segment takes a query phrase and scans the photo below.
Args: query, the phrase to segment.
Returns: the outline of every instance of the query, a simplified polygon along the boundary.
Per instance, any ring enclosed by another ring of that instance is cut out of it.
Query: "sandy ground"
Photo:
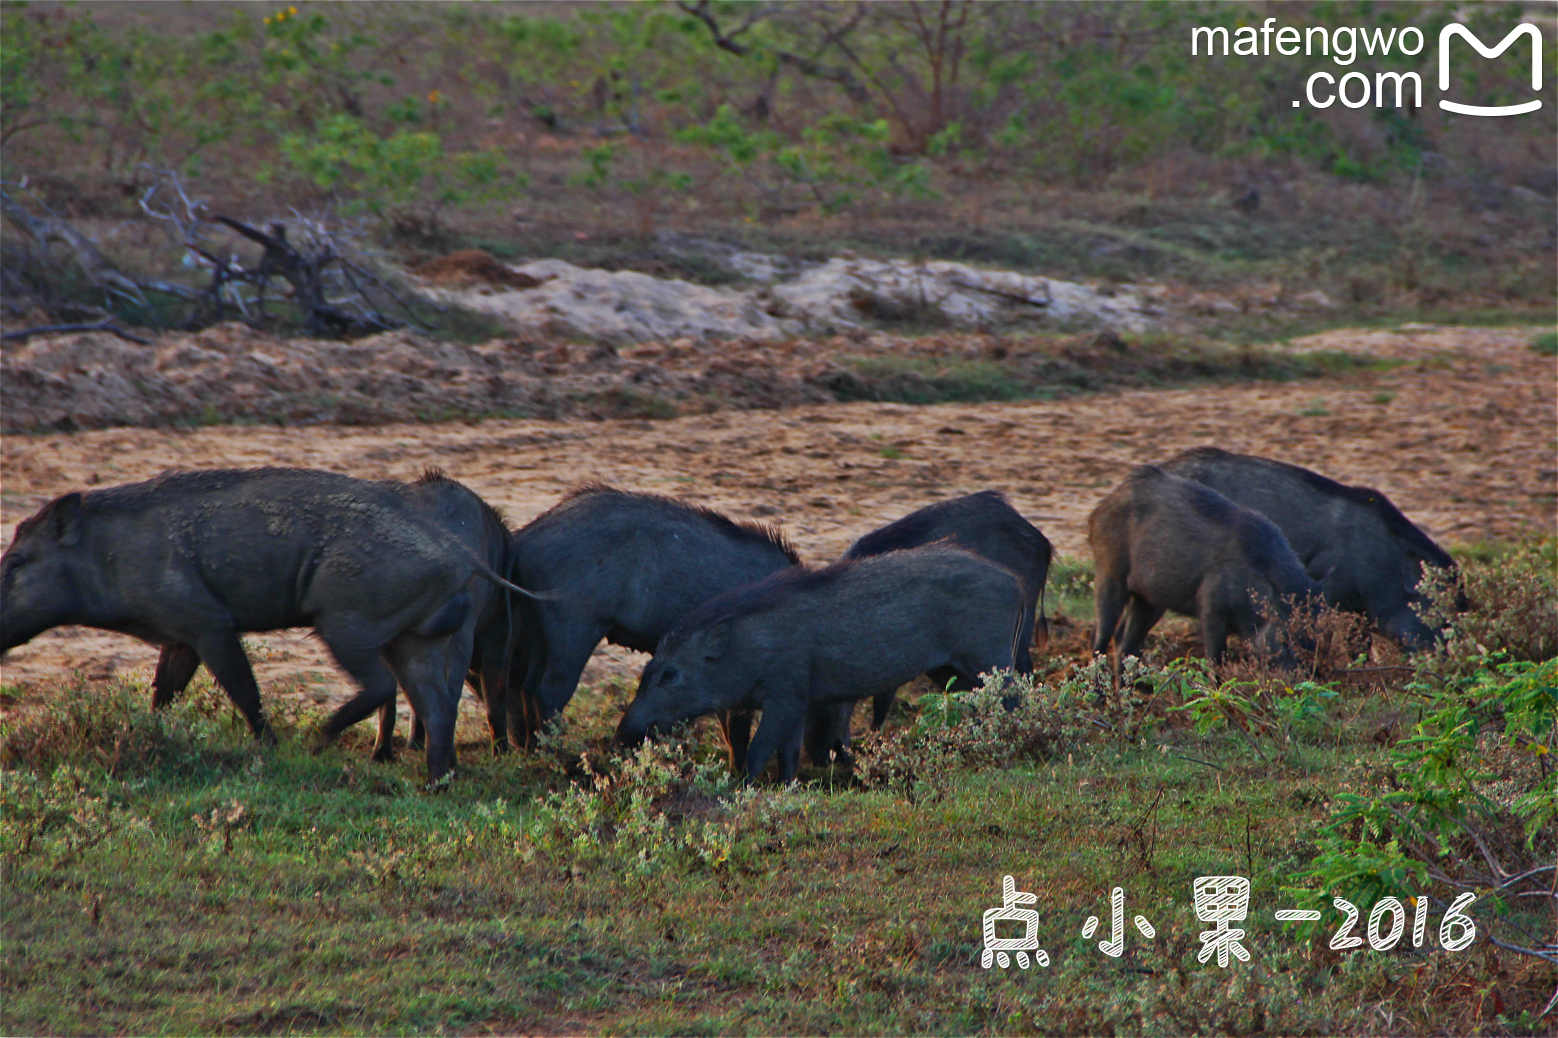
[[[121,428],[73,434],[4,437],[0,479],[0,523],[7,546],[18,521],[64,491],[147,479],[168,468],[274,465],[312,466],[367,478],[412,478],[427,466],[441,467],[522,524],[552,505],[566,488],[585,479],[682,497],[741,516],[779,522],[807,561],[832,560],[857,536],[932,501],[985,488],[999,488],[1054,541],[1060,554],[1086,556],[1086,517],[1098,500],[1135,464],[1160,460],[1200,443],[1278,458],[1341,480],[1379,487],[1416,523],[1446,547],[1554,534],[1558,481],[1555,362],[1527,348],[1538,329],[1438,329],[1409,326],[1396,332],[1331,332],[1292,344],[1295,349],[1351,349],[1413,361],[1388,372],[1330,380],[1163,391],[1133,391],[1055,402],[910,406],[860,403],[721,413],[663,421],[501,421],[361,427],[215,427],[186,431]],[[81,671],[90,681],[121,675],[149,681],[157,652],[129,637],[65,627],[12,651],[0,667],[0,681],[22,687]],[[306,631],[251,636],[261,689],[328,701],[350,694],[345,680]],[[647,657],[616,649],[601,649],[584,679],[617,678],[630,685]]]

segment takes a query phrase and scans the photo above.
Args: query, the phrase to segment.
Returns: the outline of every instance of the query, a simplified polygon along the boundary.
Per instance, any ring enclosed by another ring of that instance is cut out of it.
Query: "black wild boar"
[[[1230,632],[1269,648],[1274,647],[1273,623],[1262,623],[1254,599],[1264,600],[1276,615],[1287,616],[1291,600],[1306,600],[1320,588],[1304,571],[1279,529],[1262,515],[1239,506],[1201,484],[1171,475],[1154,466],[1139,466],[1093,510],[1089,518],[1089,539],[1095,561],[1096,654],[1106,652],[1113,639],[1121,656],[1138,655],[1149,631],[1167,609],[1193,616],[1200,622],[1205,652],[1214,662],[1222,659]]]
[[[595,483],[578,487],[512,537],[512,579],[545,595],[543,600],[520,602],[514,661],[510,677],[509,714],[515,745],[529,745],[540,725],[561,712],[572,697],[586,663],[601,639],[642,652],[653,652],[660,639],[687,613],[717,595],[798,564],[796,553],[777,530],[766,525],[735,521],[713,510],[655,495],[631,493]]]
[[[389,481],[381,483],[401,495],[413,512],[445,531],[491,570],[502,573],[509,569],[510,531],[499,513],[468,488],[436,469],[429,469],[411,484]],[[473,605],[456,638],[458,645],[471,644],[467,683],[485,708],[496,751],[507,749],[507,682],[511,651],[512,605],[509,596],[488,581],[476,581],[471,588]],[[365,718],[376,706],[362,693],[339,708],[326,725],[326,735],[332,739],[349,726]],[[383,761],[393,757],[393,736],[396,720],[393,700],[379,705],[379,730],[373,759]],[[415,716],[408,748],[422,748],[425,735],[421,716]]]
[[[1320,582],[1326,601],[1337,608],[1366,615],[1379,630],[1411,651],[1431,645],[1434,634],[1412,607],[1422,599],[1417,590],[1424,564],[1449,569],[1456,567],[1451,557],[1403,515],[1383,493],[1368,487],[1343,485],[1304,468],[1264,458],[1231,453],[1213,447],[1199,447],[1181,453],[1162,466],[1164,470],[1207,486],[1239,505],[1263,514],[1280,528],[1309,575]]]
[[[294,469],[171,472],[148,482],[61,496],[21,523],[0,565],[0,651],[6,651],[57,625],[78,624],[126,633],[165,647],[155,703],[161,705],[187,681],[196,661],[204,663],[259,737],[273,739],[239,634],[311,625],[340,665],[372,696],[391,700],[398,679],[429,729],[428,772],[435,781],[453,766],[453,712],[468,664],[449,636],[461,630],[474,603],[470,585],[476,576],[512,587],[445,533],[413,513],[395,489],[331,473]]]
[[[1037,633],[1040,645],[1047,644],[1047,623],[1041,606],[1053,549],[1047,538],[1013,508],[999,491],[987,490],[927,506],[859,538],[842,557],[859,558],[928,544],[949,538],[969,551],[1009,568],[1025,583],[1024,626],[1017,653],[1016,668],[1020,674],[1031,671],[1030,645]],[[815,706],[808,716],[805,740],[806,750],[815,765],[827,761],[830,753],[844,754],[849,746],[849,723],[855,707],[854,702]],[[875,698],[873,727],[882,727],[897,690],[888,690]],[[937,671],[930,678],[942,686],[954,675]]]
[[[754,780],[778,750],[782,781],[795,777],[805,716],[811,705],[859,699],[902,684],[927,671],[948,665],[970,679],[985,671],[1013,668],[1024,619],[1025,586],[1012,571],[952,545],[941,543],[859,559],[846,559],[820,569],[793,568],[699,606],[662,640],[616,733],[620,742],[633,747],[650,733],[710,712],[763,710],[746,758],[746,778]]]

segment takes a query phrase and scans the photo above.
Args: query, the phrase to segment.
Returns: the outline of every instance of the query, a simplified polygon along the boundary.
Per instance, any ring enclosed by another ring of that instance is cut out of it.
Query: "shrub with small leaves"
[[[0,858],[11,861],[31,855],[47,855],[52,868],[111,838],[121,840],[136,834],[150,834],[149,822],[125,808],[101,776],[71,765],[63,765],[45,779],[30,771],[0,771]]]
[[[971,691],[926,695],[919,700],[919,715],[914,725],[866,736],[856,755],[855,774],[866,787],[894,790],[914,801],[923,796],[935,799],[945,794],[958,773],[977,768],[1007,767],[1017,760],[1046,757],[1079,740],[1087,727],[1081,720],[1081,692],[1087,682],[1070,681],[1057,690],[1029,676],[999,671],[986,675],[980,688]]]
[[[1511,660],[1540,661],[1558,656],[1558,581],[1555,577],[1555,540],[1526,546],[1488,561],[1469,560],[1456,571],[1427,568],[1418,587],[1424,601],[1417,609],[1427,624],[1444,629],[1438,671],[1465,676],[1477,672],[1488,653],[1503,652]]]
[[[730,862],[759,852],[759,846],[793,827],[794,815],[806,816],[810,801],[794,786],[777,789],[737,788],[724,761],[695,759],[693,748],[679,742],[646,743],[631,755],[616,757],[600,770],[587,756],[581,761],[590,777],[587,785],[572,781],[568,789],[547,795],[516,846],[526,860],[540,855],[648,875],[667,870],[720,869]]]

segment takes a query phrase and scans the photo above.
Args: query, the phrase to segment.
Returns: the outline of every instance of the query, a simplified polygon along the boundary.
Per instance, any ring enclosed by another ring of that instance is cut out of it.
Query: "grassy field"
[[[1281,676],[1249,663],[1218,682],[1188,659],[1129,671],[1118,693],[1098,667],[1076,669],[1059,656],[1015,714],[993,707],[993,694],[922,695],[861,751],[856,768],[812,769],[801,785],[738,790],[709,731],[626,758],[610,750],[610,733],[629,688],[586,688],[540,754],[493,758],[467,712],[458,781],[436,794],[422,791],[417,755],[375,766],[364,730],[319,753],[313,745],[320,716],[300,698],[272,698],[281,745],[257,750],[222,696],[204,678],[167,714],[150,714],[148,689],[118,681],[4,691],[13,712],[3,731],[4,997],[0,1026],[9,1033],[931,1033],[935,1034],[1552,1033],[1541,1015],[1558,979],[1551,962],[1522,952],[1555,940],[1550,889],[1558,800],[1551,760],[1558,692],[1555,664],[1500,664],[1476,646],[1502,632],[1506,654],[1553,655],[1551,549],[1467,564],[1479,588],[1526,595],[1524,619],[1474,611],[1441,651],[1413,660],[1387,682],[1364,666]],[[1425,946],[1330,951],[1338,895],[1367,910],[1385,895],[1429,897]],[[1196,877],[1231,873],[1252,881],[1243,962],[1203,962],[1191,892]],[[1033,894],[1049,966],[982,968],[981,914],[1000,905],[1003,875]],[[1437,947],[1440,922],[1459,889],[1475,891],[1476,943],[1458,952]],[[1058,610],[1082,610],[1087,568],[1062,566]],[[1112,888],[1124,890],[1124,954],[1106,956]],[[1324,908],[1318,927],[1276,923],[1276,908]],[[1130,922],[1139,914],[1156,930],[1150,941]]]

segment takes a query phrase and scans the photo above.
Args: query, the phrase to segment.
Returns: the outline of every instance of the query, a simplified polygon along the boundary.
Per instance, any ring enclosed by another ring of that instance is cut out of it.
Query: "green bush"
[[[1329,819],[1319,829],[1315,859],[1295,877],[1307,886],[1289,892],[1322,903],[1334,895],[1364,906],[1386,896],[1423,896],[1429,881],[1491,892],[1493,902],[1528,889],[1548,889],[1541,864],[1552,860],[1558,846],[1558,770],[1551,765],[1558,740],[1558,662],[1504,662],[1484,657],[1474,675],[1445,681],[1430,673],[1411,687],[1422,700],[1423,717],[1394,749],[1386,765],[1360,765],[1334,799]]]
[[[371,131],[361,119],[348,115],[334,115],[314,132],[284,134],[279,144],[282,157],[292,170],[335,199],[344,215],[368,211],[402,232],[436,225],[442,210],[490,198],[513,179],[500,177],[501,158],[494,152],[470,152],[447,155],[438,134],[427,131],[399,130],[385,137]]]

